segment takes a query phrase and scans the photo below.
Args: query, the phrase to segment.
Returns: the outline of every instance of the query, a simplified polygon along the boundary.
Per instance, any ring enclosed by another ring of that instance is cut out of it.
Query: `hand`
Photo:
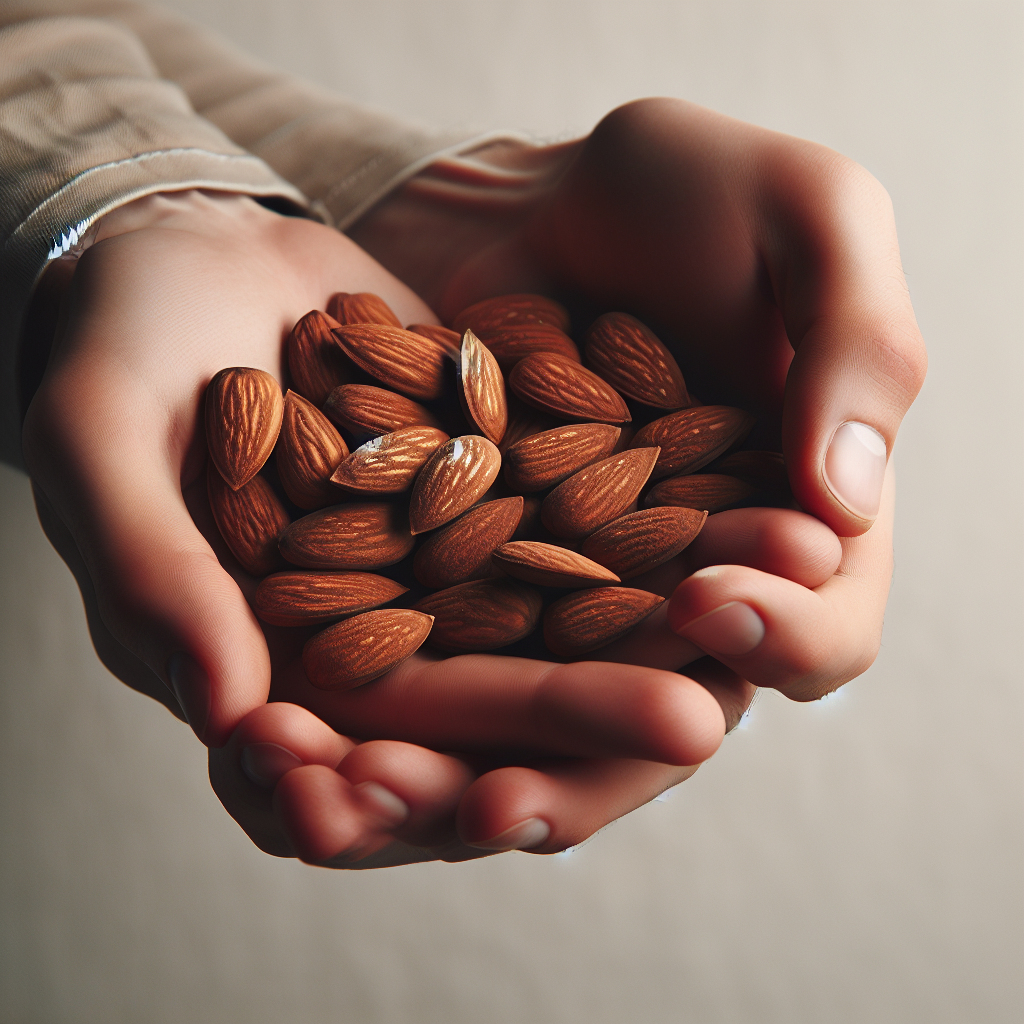
[[[585,141],[554,147],[494,146],[468,161],[441,160],[360,221],[350,234],[448,318],[478,298],[512,291],[539,290],[591,304],[594,311],[625,308],[650,324],[674,347],[691,388],[705,401],[742,405],[760,417],[755,447],[781,446],[798,503],[842,537],[842,557],[835,575],[812,593],[773,572],[734,568],[710,569],[685,581],[666,612],[672,627],[758,685],[771,685],[798,699],[815,699],[867,669],[877,653],[892,567],[891,543],[894,485],[890,457],[899,425],[924,380],[926,358],[903,277],[891,205],[881,185],[857,164],[821,146],[751,126],[678,100],[642,100],[610,113]],[[397,241],[410,224],[417,228],[418,249],[400,248]],[[728,605],[731,609],[712,622],[710,612]]]

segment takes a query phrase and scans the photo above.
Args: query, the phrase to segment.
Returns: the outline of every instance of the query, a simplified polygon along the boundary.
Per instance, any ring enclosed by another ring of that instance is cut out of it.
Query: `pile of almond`
[[[753,427],[753,417],[741,409],[701,404],[690,395],[673,355],[647,327],[626,313],[604,313],[589,327],[580,350],[569,334],[569,315],[560,304],[539,295],[510,295],[478,302],[456,317],[450,329],[433,325],[403,326],[377,295],[341,293],[297,322],[286,343],[292,387],[285,395],[269,372],[250,368],[222,369],[207,387],[208,490],[214,517],[228,546],[245,570],[261,579],[253,608],[267,624],[294,627],[328,626],[305,642],[302,662],[312,685],[330,690],[355,687],[386,673],[424,644],[451,653],[504,650],[542,628],[544,645],[556,659],[577,660],[625,635],[665,600],[658,594],[622,585],[675,557],[697,536],[709,514],[786,488],[781,454],[733,450]]]

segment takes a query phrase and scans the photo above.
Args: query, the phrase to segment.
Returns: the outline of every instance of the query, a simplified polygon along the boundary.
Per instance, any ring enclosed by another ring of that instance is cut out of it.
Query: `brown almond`
[[[631,445],[634,449],[657,446],[662,449],[652,477],[656,479],[680,473],[691,473],[713,461],[746,437],[755,422],[754,417],[743,410],[727,406],[708,405],[679,411],[651,422],[636,433]]]
[[[598,423],[582,423],[562,426],[526,437],[505,450],[503,460],[505,479],[514,490],[527,492],[542,490],[558,484],[591,463],[607,457],[614,452],[621,432],[619,427]]]
[[[295,565],[316,569],[368,570],[395,564],[410,553],[414,544],[402,507],[385,503],[358,503],[331,507],[314,512],[292,523],[282,534],[279,546],[285,559]]]
[[[520,359],[538,352],[545,352],[559,354],[577,363],[581,362],[579,350],[571,338],[556,326],[540,323],[529,323],[514,327],[495,328],[486,332],[486,337],[481,339],[494,356],[503,372],[508,373]]]
[[[501,456],[494,444],[485,438],[477,435],[464,435],[450,440],[436,450],[423,467],[416,479],[411,496],[409,518],[413,535],[438,527],[452,520],[479,500],[492,484],[500,469]]]
[[[261,620],[273,625],[289,627],[318,625],[373,609],[397,598],[407,592],[407,588],[383,576],[365,572],[317,572],[283,571],[268,576],[257,586],[253,601],[254,611]]]
[[[621,393],[654,408],[665,409],[681,409],[690,404],[683,376],[674,357],[653,332],[637,319],[625,313],[613,312],[602,315],[590,326],[585,343],[587,365]]]
[[[556,657],[574,659],[604,646],[626,634],[664,601],[661,596],[632,588],[612,587],[577,591],[559,599],[549,606],[544,616],[544,639],[547,646]]]
[[[781,453],[766,451],[739,451],[728,455],[724,458],[717,461],[712,468],[714,472],[721,473],[739,478],[762,490],[774,492],[783,492],[789,489],[789,482],[784,457]]]
[[[523,498],[523,511],[518,525],[509,540],[535,540],[546,533],[541,522],[541,513],[542,503],[539,498],[527,496]]]
[[[290,389],[285,396],[283,424],[276,449],[275,459],[281,483],[290,500],[302,509],[311,510],[337,503],[339,493],[330,483],[331,475],[340,462],[348,456],[347,446],[327,417],[309,401]]]
[[[605,585],[621,582],[616,574],[583,555],[552,544],[534,541],[516,541],[504,544],[497,549],[492,557],[494,564],[509,575],[530,583],[541,586],[573,589]]]
[[[246,571],[253,576],[263,576],[282,565],[277,542],[289,523],[288,514],[264,477],[257,476],[237,490],[232,490],[212,465],[208,467],[207,479],[209,500],[215,522],[230,551]]]
[[[510,579],[486,579],[464,583],[430,594],[415,605],[417,609],[434,617],[434,627],[429,638],[429,646],[451,653],[492,650],[516,642],[534,631],[539,623],[543,602],[539,592],[526,584]]]
[[[540,352],[520,360],[509,374],[509,386],[521,400],[534,407],[565,420],[603,422],[616,424],[629,422],[631,417],[625,402],[612,387],[591,371],[564,356],[551,353]]]
[[[658,457],[658,449],[643,448],[617,454],[586,467],[560,484],[545,498],[542,507],[542,522],[555,536],[573,539],[584,537],[627,512],[648,479]]]
[[[413,563],[413,570],[417,580],[428,588],[441,589],[474,579],[486,577],[491,574],[491,556],[494,550],[511,538],[520,521],[524,507],[524,500],[520,495],[481,503],[471,508],[456,520],[430,536],[417,551]]]
[[[482,339],[492,330],[532,323],[550,324],[567,333],[571,327],[567,310],[559,303],[541,295],[521,293],[498,296],[480,301],[461,311],[453,320],[452,327],[461,335],[467,329],[471,329]]]
[[[263,370],[245,367],[223,369],[213,377],[206,389],[205,402],[205,417],[207,441],[211,460],[230,487],[237,490],[253,479],[266,462],[274,448],[281,428],[284,406],[281,390],[273,376]]]
[[[289,372],[294,389],[318,407],[322,406],[331,390],[351,380],[353,367],[344,354],[338,347],[332,331],[340,325],[334,318],[318,310],[313,310],[301,318],[295,325],[286,342],[286,350]]]
[[[647,494],[644,502],[645,506],[680,506],[714,513],[735,506],[751,497],[756,489],[745,481],[723,474],[694,474],[674,477],[659,483]]]
[[[303,668],[311,684],[322,690],[348,690],[372,681],[394,668],[418,650],[430,633],[433,620],[430,615],[408,609],[379,609],[362,613],[328,628],[306,642],[302,655]]]
[[[458,354],[461,348],[462,337],[455,331],[440,325],[430,324],[414,324],[408,326],[408,330],[432,340],[443,345],[452,352],[453,356]]]
[[[332,422],[352,436],[358,443],[411,426],[427,426],[439,428],[440,424],[434,416],[423,406],[407,398],[381,388],[369,385],[351,384],[336,388],[331,392],[324,405],[324,412]]]
[[[524,438],[553,428],[560,423],[557,419],[531,407],[522,402],[512,394],[507,393],[508,421],[502,440],[498,447],[503,456],[511,445]]]
[[[349,293],[339,292],[332,296],[328,303],[327,312],[340,325],[371,323],[380,324],[401,328],[402,324],[384,300],[372,293]]]
[[[459,360],[459,392],[462,408],[471,426],[475,426],[480,433],[496,444],[500,443],[506,429],[508,417],[504,379],[496,359],[470,329],[463,336]]]
[[[616,573],[623,580],[630,579],[658,566],[679,554],[697,537],[707,518],[707,512],[683,507],[654,507],[625,515],[603,527],[584,541],[581,550],[582,554]]]
[[[352,362],[389,388],[414,398],[430,400],[439,398],[443,394],[446,369],[452,362],[451,351],[441,343],[401,328],[377,324],[352,324],[338,327],[333,333],[339,346]]]
[[[330,479],[333,484],[355,493],[370,494],[398,494],[410,488],[422,467],[435,450],[450,439],[448,435],[435,427],[415,426],[404,428],[368,441],[354,451],[338,465]]]

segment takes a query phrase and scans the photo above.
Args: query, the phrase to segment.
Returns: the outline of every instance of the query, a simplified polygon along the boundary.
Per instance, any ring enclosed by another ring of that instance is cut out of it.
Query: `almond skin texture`
[[[785,492],[790,488],[784,457],[781,453],[766,451],[741,451],[735,452],[716,462],[712,469],[716,472],[736,477],[749,483],[759,489],[774,492]]]
[[[395,564],[411,552],[414,543],[402,507],[385,503],[359,503],[335,506],[314,512],[292,523],[282,534],[279,547],[287,562],[303,567],[316,569],[371,570]]]
[[[427,426],[439,428],[438,420],[421,405],[393,392],[369,385],[352,384],[334,388],[324,404],[324,412],[332,422],[346,432],[358,443],[411,426]]]
[[[367,611],[389,602],[407,592],[407,588],[385,577],[365,572],[314,572],[284,571],[268,576],[258,584],[253,601],[254,611],[261,620],[273,625],[287,627],[319,625]]]
[[[746,437],[755,422],[753,416],[743,410],[731,407],[711,405],[682,410],[654,421],[637,432],[631,444],[633,449],[657,446],[662,449],[652,477],[656,479],[680,473],[691,473],[713,461]]]
[[[603,422],[617,424],[630,422],[631,417],[625,402],[612,387],[595,374],[579,364],[561,355],[541,352],[524,358],[515,365],[509,376],[509,386],[521,400],[542,411],[566,420]]]
[[[328,302],[327,313],[340,325],[370,323],[387,325],[400,328],[402,324],[384,300],[372,293],[351,293],[338,292]]]
[[[612,312],[599,317],[588,331],[585,343],[586,360],[589,367],[621,393],[649,406],[661,409],[680,409],[690,405],[685,383],[677,362],[662,342],[640,321],[626,313]]]
[[[674,477],[657,484],[646,496],[644,504],[649,507],[675,505],[715,513],[732,507],[750,498],[756,489],[745,481],[723,474],[695,474]]]
[[[290,500],[302,509],[311,510],[337,503],[339,493],[330,483],[331,474],[348,454],[347,446],[327,417],[309,401],[290,389],[285,396],[284,420],[276,449],[276,463],[281,483]]]
[[[503,455],[511,445],[524,438],[558,426],[558,420],[527,405],[511,394],[507,394],[508,412],[508,423],[499,448]]]
[[[294,389],[318,407],[322,406],[332,389],[351,380],[352,372],[351,364],[337,345],[332,330],[340,326],[334,318],[318,310],[307,313],[297,322],[286,342],[286,350],[289,372]]]
[[[628,514],[610,523],[586,539],[581,548],[581,554],[617,573],[622,580],[630,579],[658,566],[679,554],[699,533],[707,518],[707,512],[683,507],[655,507]]]
[[[417,476],[410,501],[409,519],[413,535],[441,526],[455,518],[479,500],[492,484],[500,469],[501,456],[494,444],[485,438],[477,435],[465,435],[450,440],[435,451]]]
[[[417,603],[416,608],[434,617],[434,626],[429,639],[429,646],[451,653],[492,650],[516,642],[534,631],[539,623],[543,600],[537,590],[521,582],[505,579],[486,579],[464,583],[432,594]]]
[[[597,423],[582,423],[559,427],[538,433],[518,441],[503,453],[504,478],[514,490],[527,492],[542,490],[560,483],[586,466],[612,454],[617,446],[621,431],[619,427]]]
[[[207,441],[211,460],[230,487],[236,491],[253,479],[266,462],[274,448],[282,425],[284,402],[278,382],[267,371],[251,368],[238,367],[223,369],[213,377],[206,389],[205,414]]]
[[[289,524],[288,514],[264,477],[256,476],[236,492],[228,486],[214,467],[210,464],[207,475],[208,492],[211,509],[219,530],[231,552],[246,571],[254,576],[263,576],[273,571],[281,565],[277,541]]]
[[[544,639],[547,646],[555,656],[564,659],[575,659],[604,646],[626,634],[664,601],[661,596],[633,588],[613,587],[578,591],[556,600],[544,614]]]
[[[451,350],[453,356],[460,352],[462,340],[461,336],[455,331],[440,325],[428,324],[409,324],[408,330],[441,344]]]
[[[636,499],[651,473],[658,456],[658,449],[644,448],[613,455],[583,469],[562,483],[544,499],[541,516],[545,527],[558,538],[577,539],[586,536],[625,513]]]
[[[431,631],[432,616],[408,609],[381,609],[362,613],[328,628],[307,641],[303,650],[302,662],[305,673],[315,687],[325,690],[348,690],[369,682],[391,670],[419,649]]]
[[[338,465],[331,479],[333,484],[353,493],[372,494],[398,494],[410,488],[420,470],[436,449],[449,440],[448,435],[434,427],[416,426],[405,428],[370,440],[354,451]]]
[[[524,507],[524,500],[520,495],[478,504],[453,522],[430,536],[415,554],[413,570],[417,580],[428,588],[441,589],[474,579],[483,578],[491,574],[491,556],[495,549],[510,539],[519,525]]]
[[[389,388],[416,399],[430,400],[440,398],[444,391],[445,371],[451,364],[451,351],[444,345],[418,334],[395,327],[376,324],[353,324],[340,326],[333,333],[340,347],[353,363]]]
[[[620,582],[619,576],[583,555],[555,545],[533,541],[517,541],[507,543],[498,548],[493,555],[493,563],[509,575],[540,586],[577,589],[586,587],[603,586]]]
[[[508,373],[521,359],[538,352],[545,352],[559,354],[575,362],[581,362],[579,350],[570,337],[557,327],[540,323],[528,323],[517,327],[496,328],[488,331],[484,343],[493,354],[503,372]]]
[[[496,359],[471,330],[466,330],[462,340],[459,363],[459,391],[462,408],[470,424],[496,445],[500,443],[506,429],[508,416],[504,380]]]
[[[472,329],[476,335],[485,341],[492,330],[534,323],[549,324],[568,334],[570,327],[568,311],[560,303],[539,295],[522,293],[505,295],[483,300],[465,309],[456,316],[452,324],[453,329],[461,335],[468,329]]]

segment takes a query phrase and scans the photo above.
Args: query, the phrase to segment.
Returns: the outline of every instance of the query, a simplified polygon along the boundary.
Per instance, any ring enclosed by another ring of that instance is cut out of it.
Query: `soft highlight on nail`
[[[825,483],[839,502],[851,512],[863,519],[873,519],[878,515],[887,459],[886,442],[880,433],[868,425],[853,420],[841,425],[834,434],[825,456],[823,471]]]
[[[394,793],[379,783],[372,781],[366,781],[353,786],[353,794],[363,806],[366,811],[378,818],[390,827],[394,827],[406,821],[409,815],[409,809],[406,803]]]
[[[501,852],[506,851],[532,849],[543,844],[550,835],[550,828],[546,822],[539,818],[534,817],[521,822],[490,839],[466,844],[477,848]]]
[[[745,603],[733,601],[725,604],[676,629],[678,633],[708,652],[729,657],[737,657],[749,654],[761,643],[765,635],[765,624],[755,610]]]

